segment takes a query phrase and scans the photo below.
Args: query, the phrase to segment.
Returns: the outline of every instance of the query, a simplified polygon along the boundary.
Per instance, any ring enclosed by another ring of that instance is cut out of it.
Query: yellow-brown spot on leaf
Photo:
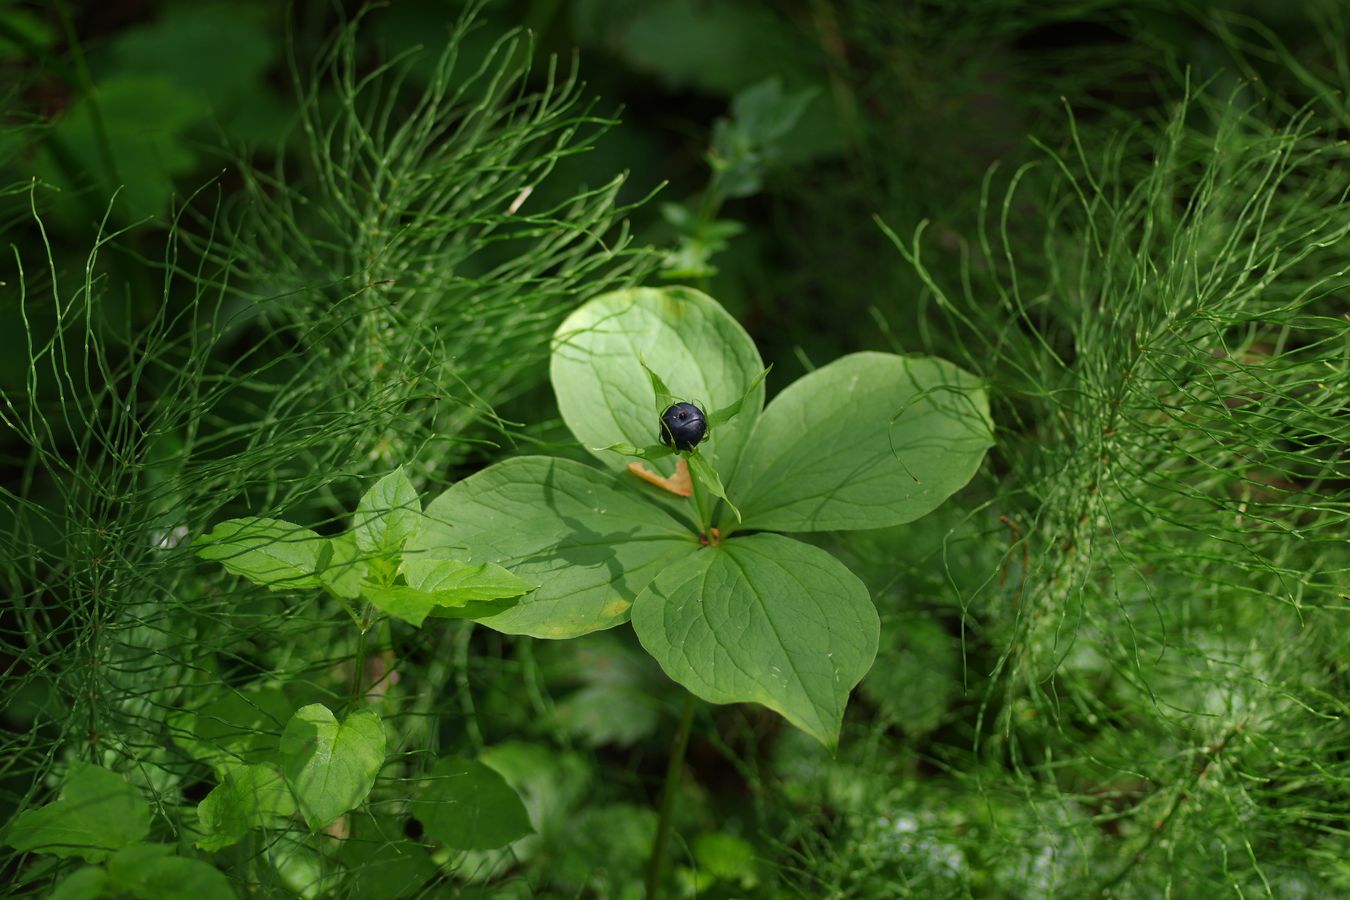
[[[685,460],[680,459],[673,475],[668,478],[651,471],[642,462],[633,462],[628,465],[628,470],[641,479],[660,488],[682,497],[689,497],[692,493],[692,481]]]

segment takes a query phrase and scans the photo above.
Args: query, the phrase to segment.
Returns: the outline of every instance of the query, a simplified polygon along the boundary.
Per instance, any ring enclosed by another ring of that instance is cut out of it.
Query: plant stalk
[[[646,900],[655,900],[659,897],[665,858],[671,835],[675,802],[682,773],[685,754],[691,730],[696,700],[693,694],[686,690],[680,719],[675,735],[664,783],[657,830],[646,876]]]
[[[700,534],[706,535],[711,525],[713,511],[708,508],[708,498],[700,483],[699,479],[690,471],[691,492]]]

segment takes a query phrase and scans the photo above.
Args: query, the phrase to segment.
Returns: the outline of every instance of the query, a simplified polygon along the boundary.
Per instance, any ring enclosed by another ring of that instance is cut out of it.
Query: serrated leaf
[[[448,617],[476,619],[497,614],[514,605],[512,600],[539,586],[520,578],[500,566],[490,563],[468,563],[458,560],[413,558],[404,561],[403,568],[408,585],[385,585],[368,581],[362,584],[362,594],[380,610],[418,627],[433,613]]]
[[[198,805],[198,821],[205,836],[195,842],[199,848],[212,852],[234,844],[253,828],[263,828],[279,824],[296,812],[296,802],[280,771],[272,765],[259,764],[234,768],[226,772],[222,780]]]
[[[472,563],[495,562],[539,587],[512,608],[484,620],[484,624],[499,631],[562,639],[626,622],[633,598],[669,561],[694,552],[699,546],[691,529],[617,480],[618,476],[574,461],[541,457],[517,457],[498,463],[458,483],[428,505],[423,527],[407,547],[404,559],[457,559]]]
[[[80,857],[89,862],[100,862],[112,852],[143,840],[149,834],[150,818],[147,804],[136,789],[120,776],[106,769],[81,762],[73,765],[56,801],[41,807],[20,812],[6,833],[5,842],[16,850],[51,854],[60,857]]]
[[[598,296],[574,311],[558,329],[549,370],[561,414],[576,438],[608,467],[621,470],[626,464],[621,455],[605,449],[618,443],[642,448],[660,440],[654,386],[643,365],[660,374],[671,395],[697,403],[703,409],[725,407],[744,395],[763,366],[753,342],[737,322],[713,299],[685,287],[629,289]],[[751,389],[746,408],[753,414],[738,417],[706,438],[700,449],[722,476],[730,477],[763,402],[763,387]],[[668,461],[661,474],[670,475],[674,464]]]
[[[333,551],[328,541],[313,531],[281,520],[259,517],[248,517],[221,522],[209,533],[198,538],[193,544],[194,553],[202,559],[218,562],[230,573],[244,577],[271,590],[282,590],[320,587],[320,582],[316,574],[331,557]]]
[[[464,850],[487,850],[502,847],[533,832],[525,807],[516,791],[494,770],[476,761],[454,757],[446,757],[436,761],[412,805],[414,817],[423,824],[425,833],[449,847]]]
[[[318,831],[363,802],[374,784],[385,758],[385,732],[379,716],[367,709],[354,712],[341,722],[323,704],[311,704],[296,711],[282,735],[280,749],[283,771],[305,819],[312,831]]]
[[[742,511],[742,529],[797,531],[875,528],[912,521],[932,511],[973,477],[993,439],[987,397],[974,376],[943,360],[860,352],[846,356],[799,379],[779,394],[762,414],[728,490]]]
[[[383,554],[394,554],[400,551],[405,543],[417,530],[421,512],[420,499],[401,466],[370,488],[358,503],[353,530],[357,547],[366,553]]]
[[[878,646],[879,620],[865,585],[827,551],[778,535],[758,534],[726,540],[662,571],[635,602],[631,621],[640,641],[670,677],[701,698],[714,703],[756,702],[776,711],[829,748],[835,748],[848,695],[870,667]]]
[[[320,581],[334,593],[342,598],[353,599],[359,596],[361,582],[368,572],[368,565],[357,546],[355,532],[349,531],[329,540],[330,550],[326,563],[318,574]]]

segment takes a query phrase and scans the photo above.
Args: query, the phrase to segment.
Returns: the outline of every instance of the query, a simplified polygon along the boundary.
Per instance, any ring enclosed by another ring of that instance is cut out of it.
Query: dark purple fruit
[[[660,436],[662,443],[684,451],[692,450],[705,436],[707,431],[707,422],[703,411],[693,403],[681,402],[671,406],[661,415]]]

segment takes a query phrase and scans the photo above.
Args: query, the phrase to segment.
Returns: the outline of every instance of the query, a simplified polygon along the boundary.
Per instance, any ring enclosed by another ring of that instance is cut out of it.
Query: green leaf
[[[464,850],[487,850],[504,846],[532,832],[527,812],[518,794],[497,772],[477,761],[446,756],[437,761],[412,805],[414,817],[422,823],[427,834],[449,847]]]
[[[742,509],[742,529],[797,531],[875,528],[909,522],[927,514],[971,480],[993,439],[987,399],[976,378],[946,361],[875,353],[848,355],[799,379],[776,397],[761,417],[728,490]]]
[[[419,589],[452,598],[442,601],[443,605],[460,606],[470,602],[482,602],[517,597],[539,587],[538,583],[526,580],[493,563],[474,564],[452,559],[413,558],[405,561],[403,568],[409,584]]]
[[[224,874],[205,861],[173,855],[173,846],[154,844],[141,844],[124,849],[108,861],[107,868],[110,884],[142,900],[171,900],[175,898],[192,898],[196,900],[235,900],[236,896]]]
[[[429,895],[425,887],[436,878],[439,870],[424,844],[401,837],[406,822],[403,815],[372,816],[358,813],[349,817],[349,836],[337,849],[337,859],[342,865],[341,897],[345,900],[394,900]]]
[[[399,552],[407,541],[417,530],[421,514],[420,499],[401,466],[370,488],[358,503],[353,529],[357,547],[364,552],[376,554],[394,554]]]
[[[870,667],[877,648],[880,622],[865,586],[845,566],[825,551],[779,535],[759,534],[731,539],[663,570],[633,604],[632,623],[641,642],[670,677],[698,696],[713,703],[756,702],[778,712],[833,751],[849,693]]]
[[[594,768],[580,753],[561,751],[555,746],[509,741],[488,748],[479,754],[479,761],[499,774],[521,798],[529,814],[530,822],[536,834],[515,843],[511,853],[534,852],[542,844],[554,844],[563,833],[575,827],[577,808],[594,795],[592,780]]]
[[[367,581],[362,583],[362,592],[366,599],[382,612],[416,627],[420,627],[427,616],[438,604],[438,598],[432,593],[421,591],[406,585],[383,585],[375,582]]]
[[[94,900],[115,894],[118,890],[111,882],[105,869],[100,867],[86,866],[75,871],[58,884],[50,896],[49,900]]]
[[[959,697],[962,683],[960,641],[929,614],[910,615],[888,615],[883,623],[877,664],[863,681],[859,689],[864,697],[877,706],[886,719],[900,726],[908,736],[919,737],[939,727],[950,705]]]
[[[662,444],[655,444],[642,447],[636,447],[630,444],[620,443],[612,445],[603,449],[625,456],[650,461],[662,459],[674,455],[676,451],[672,447]]]
[[[785,16],[775,14],[773,7],[731,2],[693,2],[686,0],[636,3],[575,3],[574,21],[578,34],[620,56],[631,69],[657,77],[662,83],[681,87],[694,86],[704,93],[728,95],[754,81],[782,71],[815,76],[821,54]]]
[[[713,410],[734,403],[748,391],[747,409],[751,412],[710,433],[701,446],[716,471],[729,478],[763,404],[763,387],[751,388],[763,365],[752,339],[713,298],[683,287],[658,288],[633,289],[609,293],[590,300],[570,315],[557,330],[550,371],[561,414],[576,438],[606,465],[620,470],[627,464],[620,454],[604,449],[620,443],[643,448],[660,440],[654,387],[643,365],[660,374],[671,395]],[[675,464],[668,461],[662,474],[670,475]]]
[[[283,731],[280,748],[285,775],[298,801],[300,809],[312,831],[318,831],[361,803],[369,793],[384,762],[386,745],[382,722],[374,712],[367,710],[354,712],[340,723],[323,704],[310,704],[297,711]]]
[[[713,170],[715,188],[728,197],[743,197],[755,194],[762,188],[764,177],[780,153],[786,137],[799,120],[817,91],[813,88],[785,95],[778,78],[769,78],[739,92],[732,101],[732,118],[715,122],[708,161]]]
[[[199,93],[209,101],[216,116],[223,116],[234,103],[251,101],[261,90],[260,80],[276,54],[277,42],[272,33],[255,19],[223,4],[166,5],[157,21],[133,26],[112,33],[107,51],[109,69],[121,73],[169,76],[175,85]]]
[[[328,540],[332,552],[328,556],[326,564],[318,574],[320,581],[334,593],[343,598],[354,599],[360,595],[360,585],[368,570],[368,566],[356,543],[356,537],[354,531],[349,531]]]
[[[281,883],[295,895],[306,900],[316,900],[337,895],[335,883],[339,877],[330,860],[316,850],[311,839],[299,831],[275,832],[266,844],[265,853]]]
[[[114,851],[143,840],[149,834],[150,816],[146,802],[134,787],[110,770],[80,762],[73,765],[57,800],[42,807],[23,811],[16,818],[5,836],[5,843],[17,850],[51,854],[60,857],[78,856],[90,862],[99,862]]]
[[[654,733],[660,720],[661,704],[650,693],[617,684],[605,682],[588,686],[575,691],[555,704],[554,713],[557,725],[567,733],[593,746],[600,746],[611,743],[629,747]]]
[[[745,402],[764,382],[772,367],[770,366],[765,368],[759,373],[743,395],[731,404],[708,413],[707,421],[709,429],[725,424],[739,414]]]
[[[653,412],[659,417],[661,413],[679,399],[672,393],[658,373],[649,367],[643,359],[639,361],[647,375],[653,391],[654,397]]]
[[[199,848],[213,852],[234,844],[253,828],[263,828],[280,824],[296,812],[296,803],[281,773],[273,766],[259,764],[234,768],[226,772],[221,782],[198,805],[198,819],[205,836],[195,843]]]
[[[699,451],[695,451],[686,455],[688,465],[691,475],[710,492],[725,501],[739,522],[742,516],[737,508],[728,497],[720,479],[717,473]]]
[[[781,139],[791,131],[819,90],[815,86],[786,94],[779,79],[771,77],[739,91],[732,100],[732,113],[735,125],[756,147],[763,147]]]
[[[698,834],[693,843],[693,852],[699,868],[719,880],[739,883],[744,888],[752,887],[758,882],[755,847],[742,838],[723,832]]]
[[[472,564],[456,560],[421,559],[405,561],[404,568],[410,585],[383,585],[368,581],[362,584],[362,594],[383,612],[420,627],[426,617],[441,608],[446,612],[455,611],[455,617],[477,618],[498,614],[514,604],[495,602],[514,598],[533,590],[537,585],[519,578],[500,566],[489,563]]]
[[[254,517],[222,521],[209,533],[198,538],[194,543],[194,549],[199,558],[219,562],[227,571],[273,590],[282,590],[319,587],[321,583],[316,574],[331,558],[333,550],[329,542],[313,531],[281,520]]]
[[[484,620],[484,624],[502,632],[563,639],[626,622],[632,601],[653,576],[673,560],[698,550],[694,532],[661,508],[618,483],[616,475],[573,461],[540,457],[517,457],[498,463],[458,483],[429,504],[423,526],[405,550],[405,565],[416,559],[457,559],[474,563],[495,562],[539,587],[511,608]]]
[[[51,128],[51,145],[61,147],[61,154],[50,151],[39,161],[40,178],[65,190],[59,196],[77,196],[81,185],[72,181],[72,175],[93,180],[96,196],[106,197],[117,191],[114,213],[127,222],[164,213],[175,191],[174,179],[191,171],[199,161],[184,133],[193,125],[210,117],[211,110],[205,98],[179,85],[168,75],[117,74],[99,79],[96,99],[85,96],[73,103]],[[80,208],[70,200],[58,201],[66,216],[77,215]],[[107,147],[115,173],[110,170],[103,148]]]
[[[220,775],[242,764],[258,763],[272,758],[278,747],[280,733],[285,722],[291,717],[294,706],[279,688],[264,688],[258,691],[234,692],[216,698],[197,709],[179,711],[168,719],[172,740],[198,760],[208,764]]]

